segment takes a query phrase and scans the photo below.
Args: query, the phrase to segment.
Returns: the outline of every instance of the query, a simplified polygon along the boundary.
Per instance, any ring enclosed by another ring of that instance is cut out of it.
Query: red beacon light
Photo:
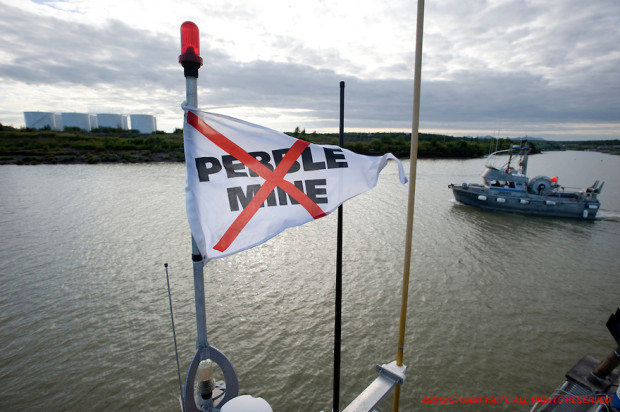
[[[558,181],[558,177],[555,176],[551,178],[551,180],[553,183],[557,183]]]
[[[186,76],[198,77],[198,70],[203,64],[203,60],[200,56],[200,51],[199,30],[195,23],[187,21],[182,24],[180,29],[181,35],[181,54],[179,57],[179,63],[184,67],[185,75]]]

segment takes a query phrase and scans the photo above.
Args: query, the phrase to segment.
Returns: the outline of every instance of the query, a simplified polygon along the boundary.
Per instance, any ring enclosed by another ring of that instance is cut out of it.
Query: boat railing
[[[506,150],[502,150],[494,152],[488,155],[486,161],[485,166],[497,169],[504,169],[508,163],[503,158],[501,159],[499,158],[505,155],[509,155],[512,149],[508,149]],[[501,166],[497,166],[500,162],[504,162]]]
[[[564,191],[566,189],[577,192],[584,190],[584,188],[582,187],[576,187],[562,186],[558,186]]]
[[[503,150],[492,153],[488,156],[484,167],[500,170],[510,174],[526,175],[522,160],[516,160],[524,154],[521,150],[511,149]],[[515,166],[511,166],[514,162]]]

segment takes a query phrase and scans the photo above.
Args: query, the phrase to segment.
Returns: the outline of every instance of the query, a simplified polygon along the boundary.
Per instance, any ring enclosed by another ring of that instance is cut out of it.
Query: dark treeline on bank
[[[182,130],[177,129],[172,133],[159,132],[149,135],[141,135],[136,131],[102,128],[88,132],[68,127],[64,132],[47,130],[19,129],[0,125],[0,164],[114,163],[159,162],[184,162]],[[418,156],[422,158],[466,158],[481,157],[493,151],[507,149],[512,144],[518,143],[519,139],[498,139],[459,137],[421,133],[419,137]],[[377,155],[390,152],[401,158],[409,157],[411,140],[410,134],[399,132],[382,132],[378,133],[344,133],[344,147],[357,153],[371,155]],[[553,141],[536,140],[529,142],[536,152],[554,150],[603,150],[618,154],[617,141],[606,141],[559,142]],[[297,127],[294,132],[287,132],[288,135],[317,144],[338,144],[339,137],[338,133],[307,133]]]

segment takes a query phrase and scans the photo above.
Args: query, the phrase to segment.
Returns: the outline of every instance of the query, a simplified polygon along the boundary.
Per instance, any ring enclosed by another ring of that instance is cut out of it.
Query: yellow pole
[[[418,0],[417,13],[416,39],[415,62],[414,91],[413,114],[412,133],[410,155],[410,182],[408,200],[408,211],[406,233],[405,258],[404,261],[400,316],[396,363],[399,367],[403,365],[403,357],[407,308],[409,282],[411,262],[412,244],[413,222],[415,199],[415,193],[417,166],[418,140],[420,97],[423,28],[424,6],[424,0]],[[393,412],[399,412],[400,390],[400,385],[396,385],[394,396]]]

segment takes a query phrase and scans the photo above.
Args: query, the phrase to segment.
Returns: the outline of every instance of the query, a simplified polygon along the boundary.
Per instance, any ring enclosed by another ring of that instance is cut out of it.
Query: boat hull
[[[580,198],[576,193],[562,193],[549,196],[536,195],[525,192],[517,192],[506,190],[495,190],[479,185],[451,185],[455,199],[461,203],[483,209],[535,215],[563,217],[591,220],[595,219],[600,204],[597,199]]]

